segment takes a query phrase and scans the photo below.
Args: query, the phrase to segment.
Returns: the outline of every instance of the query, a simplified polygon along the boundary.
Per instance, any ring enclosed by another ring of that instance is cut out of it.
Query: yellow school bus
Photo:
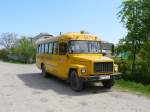
[[[36,60],[36,64],[38,68],[42,70],[42,71],[41,75],[46,76],[50,74],[62,79],[67,80],[70,84],[71,88],[76,91],[81,91],[83,88],[84,82],[89,82],[101,81],[105,88],[111,88],[114,84],[114,79],[115,79],[121,75],[118,72],[118,66],[114,64],[114,60],[103,55],[101,47],[101,41],[97,36],[88,34],[80,33],[65,33],[67,34],[63,34],[56,37],[43,38],[36,41],[37,51]]]

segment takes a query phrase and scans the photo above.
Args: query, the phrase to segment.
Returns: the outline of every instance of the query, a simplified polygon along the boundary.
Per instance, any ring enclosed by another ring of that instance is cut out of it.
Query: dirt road
[[[40,77],[40,72],[36,67],[35,65],[31,65],[13,64],[1,62],[0,63],[0,112],[150,112],[150,99],[146,98],[142,96],[138,96],[127,92],[119,91],[115,89],[113,89],[109,91],[104,89],[100,86],[98,84],[95,86],[91,85],[87,85],[88,87],[87,86],[83,92],[81,92],[77,93],[71,90],[68,85],[64,82],[52,77],[46,79],[41,76]]]

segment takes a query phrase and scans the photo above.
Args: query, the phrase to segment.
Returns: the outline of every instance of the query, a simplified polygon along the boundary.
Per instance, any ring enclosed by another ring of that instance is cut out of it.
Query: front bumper
[[[93,82],[97,81],[110,80],[111,79],[118,80],[122,78],[121,74],[123,73],[114,73],[112,74],[106,75],[97,75],[85,76],[81,76],[81,80],[85,82]],[[104,77],[104,76],[108,77],[106,76],[110,76],[110,77],[105,79],[105,78],[102,78],[102,76]]]

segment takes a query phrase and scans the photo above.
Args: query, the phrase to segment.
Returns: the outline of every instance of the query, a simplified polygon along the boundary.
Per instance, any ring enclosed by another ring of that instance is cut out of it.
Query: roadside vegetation
[[[139,95],[144,95],[150,97],[150,85],[143,85],[143,84],[132,81],[121,80],[117,80],[119,81],[116,81],[116,86],[118,89],[130,91]]]
[[[35,61],[35,51],[36,53],[34,41],[31,37],[28,37],[24,36],[17,38],[17,34],[13,33],[3,33],[1,36],[0,40],[0,44],[3,48],[0,51],[0,60],[1,60],[14,63],[34,63]]]
[[[118,16],[126,29],[127,29],[127,35],[120,40],[119,43],[116,48],[115,52],[116,56],[115,57],[116,63],[120,66],[120,70],[123,74],[123,79],[125,80],[119,81],[118,81],[117,85],[121,87],[130,89],[131,90],[140,92],[144,94],[150,94],[150,1],[148,0],[125,0],[127,1],[123,1],[121,6],[121,10],[118,14]]]

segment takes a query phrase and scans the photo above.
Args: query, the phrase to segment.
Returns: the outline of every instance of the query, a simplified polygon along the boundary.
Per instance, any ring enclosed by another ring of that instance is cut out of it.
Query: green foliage
[[[150,64],[146,62],[145,62],[142,60],[138,60],[138,62],[136,62],[135,67],[135,69],[133,73],[132,70],[132,61],[128,60],[119,60],[119,59],[115,62],[118,63],[119,67],[119,71],[122,72],[122,76],[124,80],[128,80],[137,82],[138,84],[138,82],[144,84],[150,84]]]
[[[138,82],[145,84],[149,84],[150,82],[150,0],[126,0],[128,1],[123,1],[121,6],[121,10],[119,13],[119,18],[121,18],[121,22],[123,23],[126,28],[128,32],[125,38],[121,39],[116,49],[116,57],[121,54],[129,53],[128,56],[128,58],[122,62],[122,60],[119,60],[120,62],[117,63],[119,63],[121,62],[120,67],[121,72],[123,72],[123,78],[127,80],[130,80]]]
[[[31,38],[26,37],[22,37],[17,43],[15,47],[11,49],[11,54],[13,55],[17,55],[15,56],[21,57],[22,60],[20,61],[23,61],[25,63],[33,63],[35,60],[35,52],[36,52],[34,43],[33,43]]]
[[[7,60],[8,59],[7,56],[9,54],[8,50],[2,49],[0,51],[0,60]]]
[[[149,63],[150,65],[150,41],[146,41],[148,42],[145,42],[142,48],[139,53],[139,57],[146,63]]]
[[[142,48],[143,42],[147,41],[150,37],[150,11],[149,13],[150,7],[150,0],[130,0],[122,2],[121,9],[121,10],[118,14],[121,19],[121,21],[127,29],[128,33],[126,37],[124,39],[125,46],[128,46],[128,51],[129,50],[132,51],[133,54],[137,54],[140,50]],[[126,48],[123,49],[125,49],[127,50]],[[120,44],[122,45],[124,44]],[[119,46],[121,47],[123,46]]]
[[[120,81],[116,81],[116,86],[121,89],[125,89],[129,91],[136,92],[137,94],[137,92],[143,95],[150,96],[150,85],[144,85],[140,83],[132,82],[134,81],[130,82],[132,81],[118,80]]]

